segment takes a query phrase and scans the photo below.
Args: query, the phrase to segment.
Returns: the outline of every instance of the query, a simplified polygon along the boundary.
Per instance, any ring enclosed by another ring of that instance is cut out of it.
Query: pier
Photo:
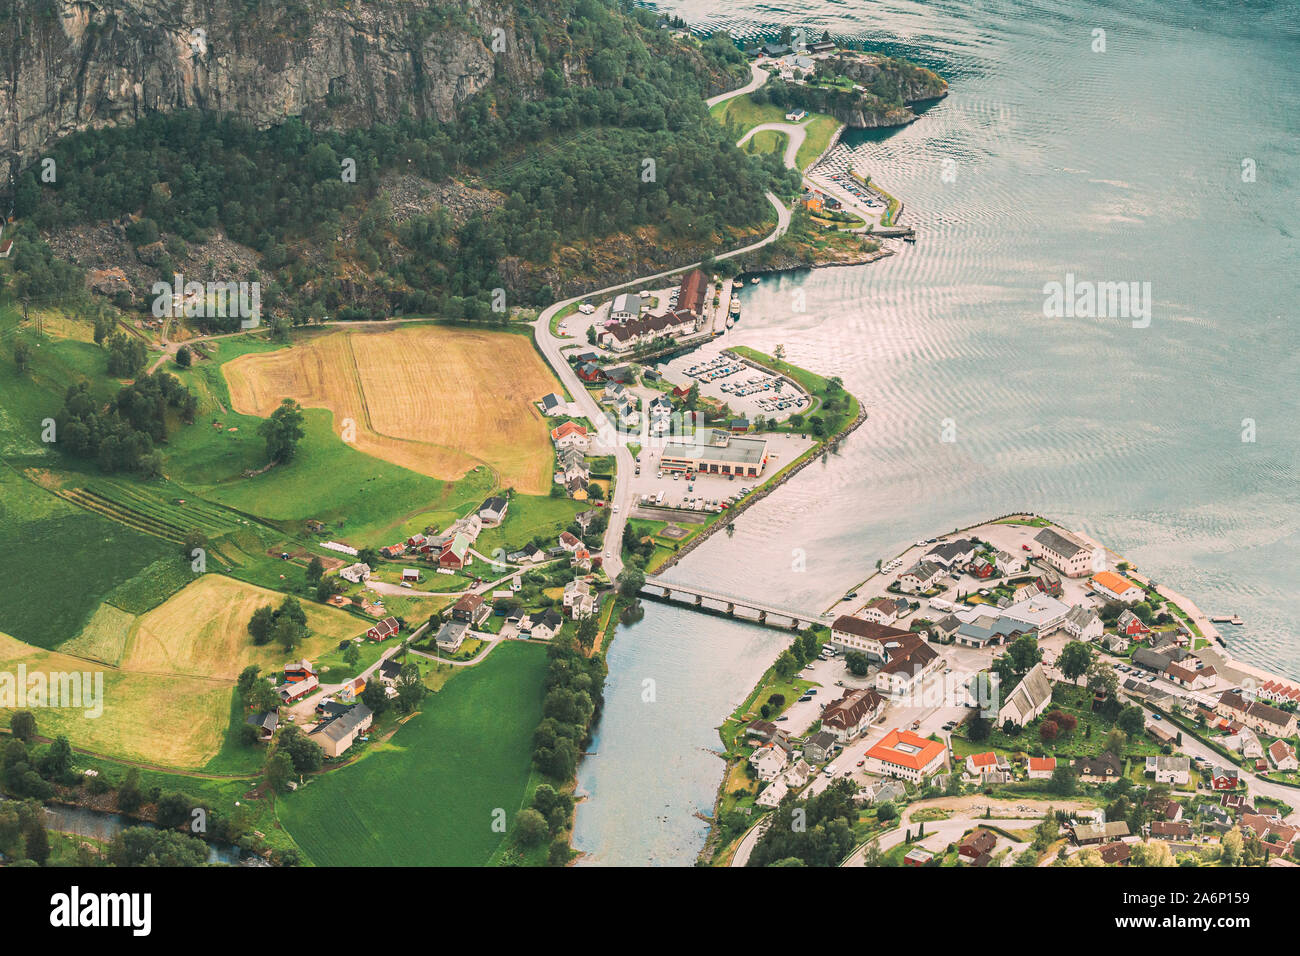
[[[639,594],[645,598],[665,603],[676,604],[714,615],[732,617],[783,630],[795,630],[814,624],[828,624],[832,616],[758,601],[692,585],[666,583],[648,579]]]

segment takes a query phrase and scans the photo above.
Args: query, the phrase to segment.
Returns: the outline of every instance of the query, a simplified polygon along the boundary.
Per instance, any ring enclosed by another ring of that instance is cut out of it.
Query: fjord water
[[[1222,628],[1235,655],[1300,679],[1300,484],[1297,216],[1300,212],[1300,4],[1136,0],[942,3],[805,0],[783,4],[686,0],[662,7],[705,29],[723,27],[750,38],[784,22],[862,39],[940,71],[952,93],[907,129],[847,136],[857,167],[907,203],[904,220],[921,238],[880,263],[773,277],[743,292],[743,319],[729,340],[769,351],[781,343],[794,363],[837,376],[868,404],[870,419],[829,459],[806,470],[669,573],[726,591],[822,610],[910,541],[1019,509],[1035,510],[1090,533],[1212,614],[1240,613],[1246,626]],[[620,631],[611,650],[607,708],[593,756],[582,764],[575,844],[596,864],[691,864],[701,844],[722,768],[715,729],[783,645],[781,633],[649,603],[644,621]],[[1145,329],[1124,318],[1045,318],[1043,287],[1069,274],[1078,281],[1151,282],[1153,316]],[[1092,51],[1095,29],[1105,30],[1106,52]],[[642,700],[646,679],[655,681],[655,703]]]

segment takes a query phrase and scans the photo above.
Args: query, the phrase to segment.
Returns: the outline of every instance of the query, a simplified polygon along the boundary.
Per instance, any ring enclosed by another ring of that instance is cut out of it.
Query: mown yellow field
[[[131,672],[233,681],[249,664],[257,664],[265,673],[282,667],[287,657],[276,643],[254,647],[246,625],[257,607],[268,604],[278,608],[284,595],[220,575],[209,574],[188,585],[158,607],[139,618],[127,644],[121,667]],[[312,658],[365,631],[365,623],[345,612],[304,601],[311,636],[296,655]]]
[[[0,658],[6,671],[16,676],[20,664],[26,665],[27,673],[102,673],[102,714],[89,719],[84,708],[34,708],[38,733],[49,738],[65,734],[76,747],[114,757],[181,768],[200,767],[220,751],[230,719],[233,684],[181,677],[131,673],[32,646],[0,632]],[[4,712],[6,725],[12,709]]]
[[[457,479],[481,462],[499,472],[501,485],[529,494],[545,494],[550,488],[553,456],[546,423],[532,403],[559,385],[527,339],[514,334],[420,325],[407,327],[340,331],[276,352],[241,356],[223,366],[235,412],[266,417],[286,397],[333,412],[335,432],[344,437],[345,421],[355,422],[355,448],[438,479]]]

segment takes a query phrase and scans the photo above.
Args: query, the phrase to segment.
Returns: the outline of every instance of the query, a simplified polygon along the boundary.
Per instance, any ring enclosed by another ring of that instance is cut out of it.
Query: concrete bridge
[[[746,598],[689,584],[670,584],[649,578],[639,593],[647,599],[690,607],[705,613],[731,617],[737,617],[767,626],[795,630],[814,624],[829,624],[833,615],[796,609]]]

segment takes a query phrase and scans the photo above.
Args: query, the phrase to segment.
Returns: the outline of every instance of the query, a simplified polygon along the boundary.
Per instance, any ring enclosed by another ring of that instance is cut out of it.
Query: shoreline
[[[1185,614],[1185,624],[1192,633],[1194,649],[1197,631],[1206,644],[1195,652],[1206,656],[1208,662],[1233,685],[1245,683],[1240,676],[1233,677],[1231,670],[1261,685],[1270,682],[1300,686],[1300,680],[1270,672],[1262,667],[1235,657],[1219,630],[1195,602],[1163,583],[1152,589]],[[696,858],[696,865],[732,867],[735,852],[772,814],[764,813],[730,845],[720,847],[718,823],[725,795],[724,791],[732,768],[732,759],[723,753],[725,766],[715,791],[711,820],[707,834]],[[1019,511],[985,519],[941,533],[936,532],[936,537],[947,538],[993,524],[1014,523],[1011,519],[1022,519],[1026,525],[1040,520],[1048,523],[1044,526],[1068,531],[1108,555],[1112,564],[1127,563],[1125,558],[1088,534],[1070,529],[1056,521],[1034,512]],[[769,672],[785,648],[781,648],[757,683],[749,689],[748,696],[761,691]],[[1122,574],[1150,588],[1150,577],[1129,567]],[[884,573],[879,567],[849,591],[861,590]],[[833,602],[823,614],[830,614],[844,606],[842,598]],[[730,718],[727,714],[715,728],[721,740],[723,727]],[[1207,690],[1214,697],[1230,688]],[[894,558],[899,558],[915,545],[903,548]],[[725,853],[721,859],[714,859],[719,852]]]

